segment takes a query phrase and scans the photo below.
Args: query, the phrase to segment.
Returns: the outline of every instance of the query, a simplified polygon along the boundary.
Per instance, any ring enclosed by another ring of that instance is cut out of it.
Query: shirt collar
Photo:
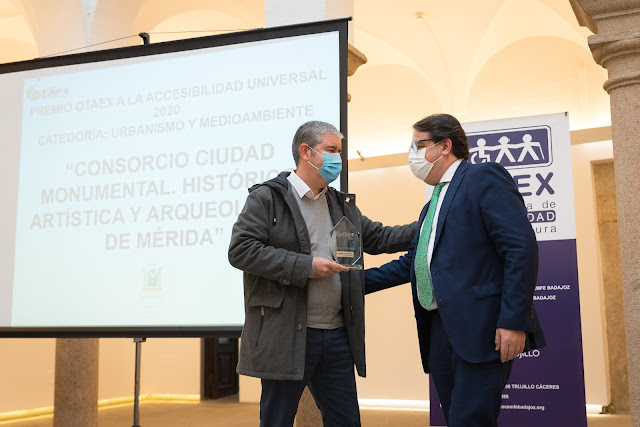
[[[287,178],[293,187],[300,199],[306,196],[313,200],[316,200],[326,192],[328,187],[325,187],[319,194],[314,196],[313,192],[307,184],[297,175],[295,171],[292,171]]]
[[[462,159],[458,159],[448,167],[448,168],[444,173],[440,180],[441,184],[443,182],[450,182],[462,161]]]

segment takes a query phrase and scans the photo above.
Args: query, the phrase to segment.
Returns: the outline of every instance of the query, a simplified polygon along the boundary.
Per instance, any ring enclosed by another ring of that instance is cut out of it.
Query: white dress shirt
[[[297,175],[295,171],[292,171],[287,179],[293,187],[300,198],[302,198],[306,196],[313,200],[319,199],[327,190],[328,186],[323,189],[320,193],[314,196],[313,192],[307,184]]]

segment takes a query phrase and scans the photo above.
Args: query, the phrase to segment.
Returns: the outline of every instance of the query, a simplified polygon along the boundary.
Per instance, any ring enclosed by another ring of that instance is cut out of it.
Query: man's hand
[[[524,331],[506,329],[497,327],[495,337],[495,350],[500,352],[501,356],[500,360],[504,363],[505,361],[512,360],[519,354],[523,352],[526,338]]]
[[[315,270],[315,278],[321,278],[331,276],[339,272],[348,271],[348,268],[333,261],[327,258],[318,257],[314,257],[313,259]]]

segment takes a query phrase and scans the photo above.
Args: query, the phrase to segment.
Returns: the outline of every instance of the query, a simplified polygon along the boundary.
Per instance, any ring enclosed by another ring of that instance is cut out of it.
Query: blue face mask
[[[341,172],[342,168],[342,161],[340,153],[320,153],[311,147],[308,148],[319,154],[322,154],[323,160],[323,164],[321,167],[317,167],[310,162],[307,162],[317,169],[320,174],[324,180],[328,183],[330,183],[336,180]]]

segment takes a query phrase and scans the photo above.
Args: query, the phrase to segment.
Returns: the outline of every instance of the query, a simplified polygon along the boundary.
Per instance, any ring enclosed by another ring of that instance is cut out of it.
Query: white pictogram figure
[[[527,153],[531,156],[531,158],[535,161],[539,160],[537,153],[532,149],[536,146],[539,150],[542,158],[544,159],[544,154],[542,150],[540,142],[532,142],[532,136],[529,134],[525,134],[523,137],[523,143],[518,145],[524,147],[517,161],[520,162],[526,157]]]
[[[510,140],[507,136],[501,136],[498,141],[500,145],[499,147],[495,147],[500,149],[498,156],[495,161],[499,164],[503,156],[505,156],[513,163],[515,163],[515,159],[511,153],[511,147],[507,146]]]
[[[471,156],[471,163],[475,164],[479,163],[483,163],[491,161],[491,158],[489,154],[485,154],[485,150],[486,151],[492,150],[492,148],[486,147],[486,140],[483,138],[479,138],[476,143],[477,146],[471,149],[470,148]],[[475,159],[480,159],[478,160]]]

